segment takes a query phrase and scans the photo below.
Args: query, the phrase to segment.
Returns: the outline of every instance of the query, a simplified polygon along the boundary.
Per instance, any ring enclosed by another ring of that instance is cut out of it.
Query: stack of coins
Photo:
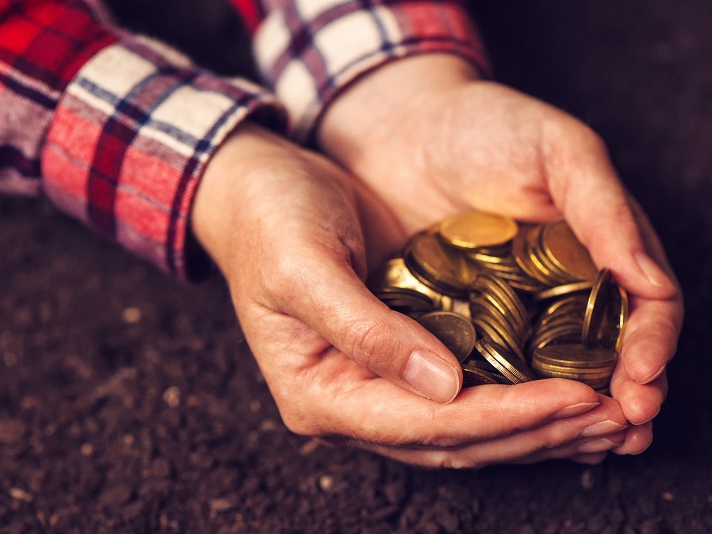
[[[417,320],[455,354],[462,366],[465,386],[485,384],[514,384],[539,378],[556,377],[581,381],[602,392],[606,392],[619,352],[628,313],[627,294],[613,281],[610,271],[597,269],[588,252],[564,221],[547,224],[521,224],[509,218],[476,211],[455,215],[412,237],[399,254],[389,259],[369,281],[369,288],[388,306]]]

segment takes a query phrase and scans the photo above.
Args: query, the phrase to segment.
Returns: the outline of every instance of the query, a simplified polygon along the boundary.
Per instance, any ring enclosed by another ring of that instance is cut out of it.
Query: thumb
[[[559,143],[559,150],[571,150],[572,154],[561,154],[552,160],[562,162],[556,169],[548,169],[552,192],[555,202],[560,208],[570,226],[579,239],[588,248],[597,266],[611,269],[620,283],[633,294],[652,299],[662,299],[673,298],[678,288],[659,262],[652,258],[651,254],[659,259],[659,251],[648,251],[633,210],[633,201],[620,182],[610,162],[605,146],[593,133],[581,143]]]
[[[451,402],[459,392],[462,382],[462,371],[457,359],[439,340],[412,319],[390,309],[375,297],[356,274],[347,258],[330,247],[314,247],[294,266],[290,284],[300,290],[294,291],[281,304],[285,312],[308,325],[339,350],[374,373],[404,388],[441,403]]]

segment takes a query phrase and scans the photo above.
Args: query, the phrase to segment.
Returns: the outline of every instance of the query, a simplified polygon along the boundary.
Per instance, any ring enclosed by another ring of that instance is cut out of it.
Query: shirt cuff
[[[195,191],[208,161],[217,148],[239,123],[249,117],[280,132],[286,129],[286,118],[280,105],[266,90],[245,80],[221,78],[193,66],[185,56],[158,42],[144,37],[128,37],[102,50],[82,67],[68,86],[59,102],[42,151],[42,168],[45,193],[64,211],[68,212],[99,232],[179,278],[194,280],[204,275],[206,262],[191,256],[195,249],[189,229],[189,215]]]
[[[253,43],[256,60],[264,80],[270,85],[288,110],[293,134],[299,141],[306,141],[324,110],[346,86],[362,75],[392,60],[424,53],[451,53],[466,59],[484,76],[489,76],[489,65],[476,29],[461,3],[453,1],[433,1],[374,0],[364,7],[364,2],[336,0],[296,0],[283,9],[272,11],[258,28]]]

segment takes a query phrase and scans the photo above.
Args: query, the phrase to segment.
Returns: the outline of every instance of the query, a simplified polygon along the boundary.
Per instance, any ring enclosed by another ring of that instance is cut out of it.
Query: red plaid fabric
[[[284,121],[281,108],[267,91],[244,80],[227,80],[195,67],[185,56],[149,38],[128,35],[112,25],[99,3],[79,0],[0,1],[0,190],[28,194],[45,193],[61,208],[94,229],[181,279],[195,276],[195,264],[187,263],[188,217],[194,192],[208,160],[222,141],[240,121],[260,110],[259,118],[282,130]]]
[[[243,80],[226,80],[194,66],[183,55],[151,39],[127,34],[113,24],[99,0],[0,0],[0,191],[34,195],[44,192],[63,210],[179,278],[195,277],[195,264],[186,259],[189,240],[188,216],[197,184],[212,153],[239,122],[251,115],[281,132],[286,128],[284,109],[268,91]],[[456,53],[486,71],[486,62],[475,31],[459,4],[453,1],[353,0],[286,0],[274,1],[232,0],[253,33],[254,52],[265,81],[285,103],[298,138],[305,139],[329,102],[356,77],[395,58],[434,51]]]
[[[254,33],[253,42],[254,53],[264,82],[287,107],[295,137],[303,141],[308,139],[317,121],[331,101],[350,83],[365,73],[394,59],[418,54],[435,52],[456,54],[472,63],[485,77],[489,75],[489,66],[479,36],[460,1],[444,0],[232,0]]]

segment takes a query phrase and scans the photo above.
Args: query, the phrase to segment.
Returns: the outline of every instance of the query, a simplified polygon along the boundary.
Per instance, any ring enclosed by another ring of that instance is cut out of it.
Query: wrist
[[[224,273],[229,269],[229,264],[234,255],[234,239],[241,223],[236,219],[243,210],[239,207],[244,204],[249,196],[250,185],[255,173],[264,166],[261,162],[272,161],[287,152],[292,146],[288,141],[255,124],[248,121],[239,126],[220,146],[207,164],[194,198],[190,219],[193,234],[200,244]]]
[[[364,155],[362,146],[367,141],[370,148],[380,140],[386,143],[401,131],[420,113],[427,101],[437,98],[450,89],[479,79],[476,69],[462,58],[451,54],[434,53],[409,57],[391,62],[370,73],[347,88],[327,109],[317,129],[317,142],[321,150],[344,165],[354,170]]]

